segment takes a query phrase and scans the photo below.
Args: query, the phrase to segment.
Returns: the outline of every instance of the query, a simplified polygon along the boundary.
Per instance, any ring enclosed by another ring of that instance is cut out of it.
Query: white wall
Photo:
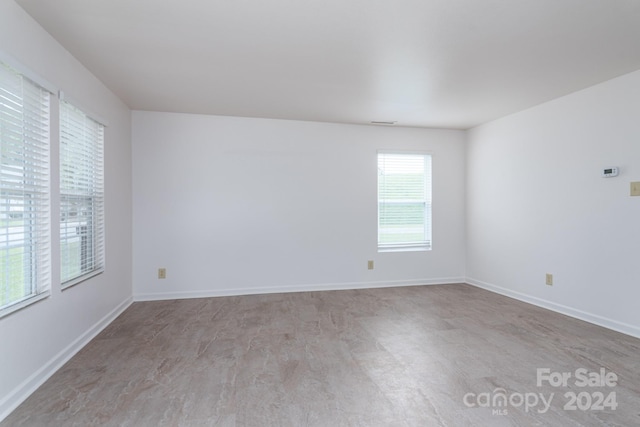
[[[133,111],[134,197],[134,299],[147,299],[407,284],[456,282],[464,279],[464,132],[457,131],[382,127]],[[376,156],[378,149],[426,150],[433,154],[434,210],[434,248],[431,252],[377,253]],[[157,280],[158,267],[167,267],[167,279]],[[375,270],[367,270],[368,259],[375,260]]]
[[[0,4],[0,50],[16,59],[31,70],[55,85],[87,110],[107,120],[109,125],[105,134],[106,244],[107,267],[105,273],[62,292],[56,278],[59,273],[59,266],[54,262],[52,295],[46,299],[0,319],[0,420],[5,416],[58,367],[130,303],[132,294],[131,211],[131,111],[54,40],[18,6],[11,0],[2,0]],[[52,162],[52,174],[57,177],[57,161],[55,157]],[[52,152],[57,153],[57,135],[52,142]],[[54,261],[59,260],[59,250],[54,243]],[[56,134],[57,123],[52,123]]]
[[[640,181],[640,70],[479,127],[469,131],[467,169],[467,276],[472,283],[640,337],[640,197],[629,197],[630,181]],[[600,170],[608,166],[619,166],[621,172],[617,178],[600,178]],[[545,286],[545,272],[554,274],[554,286]]]

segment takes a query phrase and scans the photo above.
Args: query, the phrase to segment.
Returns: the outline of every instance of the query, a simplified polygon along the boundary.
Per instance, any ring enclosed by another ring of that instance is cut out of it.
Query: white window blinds
[[[4,64],[0,62],[0,315],[7,314],[49,293],[50,285],[50,220],[49,177],[50,93]]]
[[[426,154],[390,153],[379,152],[378,157],[378,249],[382,251],[405,250],[423,250],[431,248],[431,156]]]
[[[92,119],[77,108],[65,101],[60,102],[60,235],[61,279],[64,286],[72,285],[102,271],[104,267],[104,187],[103,158],[104,126]]]

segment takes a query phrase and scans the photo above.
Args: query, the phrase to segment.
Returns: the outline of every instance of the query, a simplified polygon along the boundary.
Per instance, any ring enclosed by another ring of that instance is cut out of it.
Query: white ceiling
[[[353,123],[396,120],[398,125],[466,129],[629,72],[640,69],[640,0],[47,0],[16,0],[21,6],[132,109],[144,110]]]

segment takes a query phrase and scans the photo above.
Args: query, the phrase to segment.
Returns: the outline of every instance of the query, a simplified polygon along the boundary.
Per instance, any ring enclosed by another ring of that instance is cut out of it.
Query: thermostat
[[[606,177],[606,178],[610,177],[614,177],[618,175],[619,172],[618,167],[607,167],[609,168],[604,168],[602,171],[602,177]]]

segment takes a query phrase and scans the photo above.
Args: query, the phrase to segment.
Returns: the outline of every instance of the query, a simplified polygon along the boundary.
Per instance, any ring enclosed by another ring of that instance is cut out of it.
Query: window
[[[50,92],[3,63],[0,63],[0,315],[5,315],[48,295],[50,287],[50,221],[49,178]]]
[[[423,250],[429,250],[431,246],[431,156],[426,154],[395,153],[378,152],[378,251]]]
[[[91,118],[77,108],[65,101],[61,101],[60,106],[60,236],[61,280],[64,286],[70,286],[103,271],[104,267],[104,219],[103,154],[104,126]]]

